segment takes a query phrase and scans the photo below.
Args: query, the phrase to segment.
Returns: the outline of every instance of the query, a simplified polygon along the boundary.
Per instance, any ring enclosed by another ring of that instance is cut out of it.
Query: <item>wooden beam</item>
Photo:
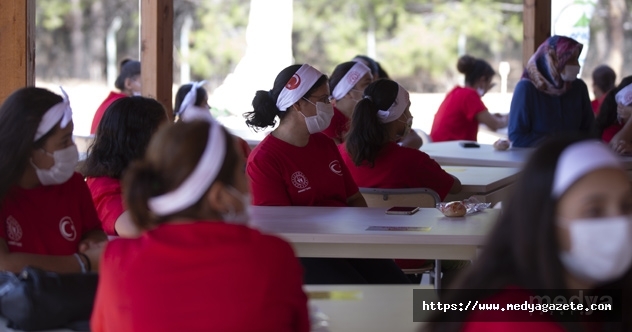
[[[142,93],[145,96],[157,99],[167,110],[170,117],[172,117],[173,50],[173,0],[141,0],[141,71]]]
[[[2,73],[2,78],[0,81],[0,105],[13,92],[18,89],[27,86],[33,86],[35,82],[35,0],[13,0],[11,1],[0,1],[0,73]]]
[[[551,30],[551,0],[524,0],[523,15],[523,67],[539,46],[543,42],[550,36]]]

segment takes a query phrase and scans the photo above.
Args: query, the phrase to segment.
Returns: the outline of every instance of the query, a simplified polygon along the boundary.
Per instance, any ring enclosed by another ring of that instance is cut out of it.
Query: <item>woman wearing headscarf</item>
[[[562,134],[574,134],[589,133],[594,119],[586,84],[580,79],[576,79],[580,69],[578,59],[583,45],[570,38],[562,36],[552,36],[547,39],[530,59],[527,64],[521,80],[515,88],[510,109],[508,133],[514,147],[531,147],[536,145],[546,137]]]

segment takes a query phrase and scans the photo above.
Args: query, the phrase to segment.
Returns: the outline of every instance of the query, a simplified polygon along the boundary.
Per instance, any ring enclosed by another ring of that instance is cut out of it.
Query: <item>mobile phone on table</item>
[[[474,142],[460,142],[461,147],[466,148],[480,148],[480,145],[478,143]]]
[[[411,215],[417,212],[420,208],[418,207],[393,207],[386,210],[386,214],[395,215]]]

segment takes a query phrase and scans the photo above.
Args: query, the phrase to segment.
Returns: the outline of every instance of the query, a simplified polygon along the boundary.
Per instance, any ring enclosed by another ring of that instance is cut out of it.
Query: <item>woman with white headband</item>
[[[270,91],[257,91],[253,103],[254,111],[245,114],[249,126],[259,129],[274,125],[278,116],[281,123],[250,154],[246,170],[249,176],[254,205],[281,206],[331,206],[344,207],[349,206],[366,207],[366,203],[340,155],[335,143],[320,132],[329,126],[333,111],[327,77],[309,65],[291,65],[279,73]],[[302,258],[301,261],[305,270],[305,284],[403,283],[409,281],[392,260]]]
[[[443,299],[443,303],[499,304],[499,308],[506,308],[506,304],[547,303],[547,297],[537,301],[535,296],[548,296],[549,303],[570,304],[571,300],[584,305],[583,312],[566,310],[562,315],[556,308],[545,313],[514,310],[497,311],[475,310],[450,311],[436,315],[425,327],[425,331],[628,331],[632,321],[627,313],[632,287],[632,189],[628,177],[617,156],[602,142],[590,140],[557,139],[543,144],[531,156],[514,187],[514,193],[506,205],[481,254],[467,274],[463,275],[457,287]],[[586,312],[590,304],[611,303],[614,310]],[[446,324],[447,321],[460,323]]]
[[[175,97],[174,110],[174,116],[178,119],[175,121],[180,121],[181,116],[185,109],[191,106],[196,106],[210,113],[210,107],[208,104],[208,93],[204,87],[205,81],[201,81],[197,82],[182,85],[178,90]],[[233,135],[237,140],[241,150],[246,158],[250,155],[251,149],[248,143],[239,136]]]
[[[443,200],[448,193],[458,193],[461,189],[460,181],[446,172],[432,159],[422,151],[399,146],[396,142],[407,134],[411,129],[413,118],[410,112],[410,101],[408,92],[396,82],[384,78],[369,85],[364,92],[364,98],[359,101],[354,110],[350,131],[344,144],[339,145],[340,152],[357,185],[361,187],[378,188],[418,188],[425,187],[435,190]]]
[[[593,134],[607,143],[619,154],[627,154],[632,153],[632,122],[628,121],[632,113],[632,76],[626,76],[618,86],[607,93],[603,100],[598,114],[593,127]]]
[[[93,201],[105,232],[110,236],[133,237],[140,235],[140,231],[131,221],[129,213],[124,207],[121,186],[121,179],[125,171],[132,161],[141,159],[144,155],[152,135],[157,131],[158,127],[168,122],[167,113],[163,106],[154,99],[137,96],[135,97],[124,97],[117,100],[109,106],[98,126],[93,144],[89,147],[88,156],[83,166],[82,174],[87,177],[86,182],[91,192]]]
[[[302,270],[289,244],[275,236],[265,235],[247,226],[249,203],[248,180],[244,172],[245,162],[233,137],[217,122],[200,118],[186,119],[186,112],[183,120],[171,126],[164,126],[153,136],[143,160],[134,163],[124,176],[123,190],[127,206],[137,227],[146,231],[138,239],[115,239],[105,249],[91,326],[93,332],[160,331],[309,331],[306,296],[302,289]]]
[[[73,125],[71,108],[65,92],[63,97],[41,88],[27,87],[18,90],[11,94],[0,107],[0,221],[0,270],[18,272],[26,266],[33,266],[46,270],[62,273],[98,271],[99,259],[106,236],[103,232],[88,189],[81,174],[74,172],[78,161],[78,150],[72,139]]]
[[[356,104],[362,97],[364,89],[373,81],[373,77],[369,68],[364,63],[351,61],[340,64],[335,68],[329,80],[331,94],[333,98],[334,112],[331,122],[328,128],[323,131],[324,134],[333,139],[336,144],[342,143],[348,130],[351,117]]]

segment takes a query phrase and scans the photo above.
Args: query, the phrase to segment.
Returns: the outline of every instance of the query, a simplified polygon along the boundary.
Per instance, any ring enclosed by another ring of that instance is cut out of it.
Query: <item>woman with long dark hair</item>
[[[483,251],[470,270],[444,299],[443,303],[464,303],[499,304],[502,309],[508,304],[521,304],[533,297],[543,295],[543,291],[552,291],[567,299],[581,290],[588,296],[599,296],[612,289],[614,298],[620,295],[629,306],[632,287],[632,189],[629,179],[618,158],[605,144],[596,140],[560,139],[543,143],[531,156],[514,187],[514,192],[486,243]],[[527,311],[486,311],[474,306],[473,310],[456,310],[438,314],[426,326],[425,331],[544,331],[583,330],[577,323],[589,320],[591,316],[576,313],[532,315]],[[593,312],[594,316],[608,322],[600,323],[599,319],[591,320],[595,331],[622,331],[631,329],[629,316],[619,314],[614,323],[607,312]],[[628,310],[620,302],[615,301],[616,309]]]
[[[17,90],[8,97],[0,107],[0,221],[4,224],[0,228],[0,270],[18,272],[27,266],[33,266],[46,270],[63,273],[98,271],[101,249],[106,237],[102,230],[88,189],[81,174],[74,172],[78,161],[77,147],[72,140],[73,124],[70,103],[64,91],[64,97],[42,88],[28,87]]]

